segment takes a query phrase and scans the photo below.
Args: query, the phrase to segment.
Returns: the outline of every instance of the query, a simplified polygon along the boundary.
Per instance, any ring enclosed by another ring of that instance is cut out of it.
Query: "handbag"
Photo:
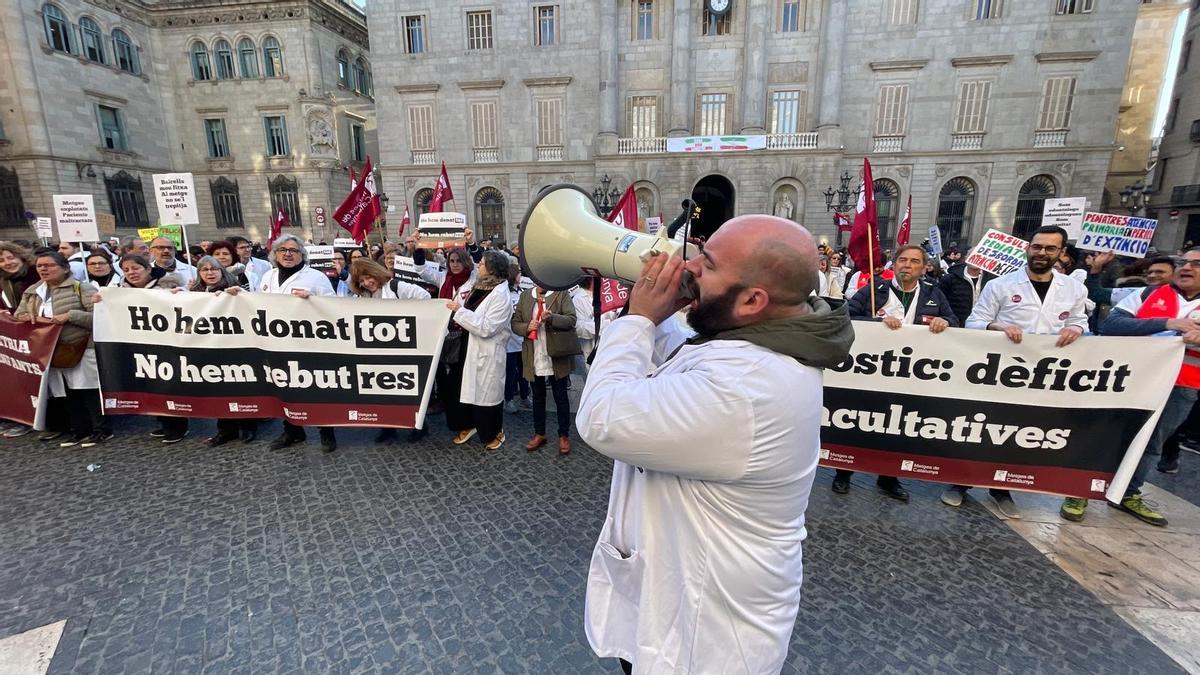
[[[85,353],[90,339],[90,335],[84,335],[80,340],[69,342],[59,339],[52,354],[50,367],[67,369],[76,367],[81,361]],[[73,285],[82,305],[82,297],[81,286],[78,282]]]
[[[446,365],[456,365],[461,361],[463,353],[463,342],[465,338],[465,331],[461,329],[450,329],[444,339],[441,355],[442,363]]]
[[[550,321],[546,321],[543,325],[546,330],[546,354],[552,358],[568,357],[582,354],[582,349],[578,337],[574,328],[563,330],[555,329]],[[552,301],[552,304],[556,301],[560,310],[563,303],[570,301],[564,293],[560,293]]]

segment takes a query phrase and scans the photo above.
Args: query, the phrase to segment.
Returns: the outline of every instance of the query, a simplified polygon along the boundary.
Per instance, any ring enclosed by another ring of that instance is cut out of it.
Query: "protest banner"
[[[897,333],[878,323],[857,321],[852,352],[844,362],[825,371],[820,464],[830,467],[936,482],[1120,500],[1172,388],[1183,356],[1182,340],[1170,337],[1087,337],[1065,348],[1054,347],[1057,336],[1025,335],[1020,345],[1011,343],[1001,332],[952,329],[936,335],[923,326],[904,326]]]
[[[1069,240],[1078,240],[1081,235],[1081,230],[1087,199],[1082,197],[1076,198],[1049,198],[1044,201],[1043,209],[1042,226],[1056,226],[1061,227],[1067,231]]]
[[[465,247],[466,214],[451,212],[421,213],[418,227],[420,235],[418,239],[418,246],[423,249],[432,249],[458,247]]]
[[[931,255],[938,257],[942,256],[944,252],[940,230],[935,224],[929,227],[929,237],[930,251]]]
[[[666,150],[670,153],[702,153],[740,151],[759,150],[766,148],[767,137],[763,135],[727,135],[723,136],[699,136],[670,138],[666,138]]]
[[[94,206],[93,196],[89,194],[83,195],[53,195],[52,198],[60,241],[77,242],[95,242],[100,239]]]
[[[1026,263],[1025,250],[1029,243],[1012,235],[990,228],[980,241],[970,252],[965,261],[967,265],[1000,276],[1024,267]]]
[[[235,296],[194,293],[167,294],[110,287],[101,290],[103,300],[95,308],[94,333],[105,410],[109,413],[218,418],[282,417],[298,425],[328,426],[413,427],[422,425],[430,396],[434,371],[450,315],[443,302],[335,298],[243,293]]]
[[[152,174],[160,223],[180,226],[199,224],[199,218],[193,177],[191,173]]]
[[[1081,249],[1115,253],[1119,255],[1136,258],[1144,258],[1149,248],[1158,222],[1157,220],[1123,215],[1089,212],[1084,215],[1082,226],[1082,233],[1076,245]]]
[[[325,246],[313,245],[306,247],[309,267],[321,271],[331,270],[335,268],[334,259],[336,249],[332,246]]]
[[[49,363],[62,326],[55,324],[35,324],[25,321],[16,321],[9,313],[0,313],[0,380],[5,386],[5,395],[0,397],[0,418],[32,426],[41,427],[44,412],[38,401],[43,401],[42,390]]]
[[[406,282],[422,284],[425,283],[422,279],[417,269],[414,259],[411,257],[399,255],[393,256],[393,273],[394,277]]]
[[[340,251],[357,249],[361,247],[353,238],[334,238],[333,249]]]

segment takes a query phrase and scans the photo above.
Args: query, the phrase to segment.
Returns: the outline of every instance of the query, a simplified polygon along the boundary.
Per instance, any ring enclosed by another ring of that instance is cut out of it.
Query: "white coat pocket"
[[[610,543],[611,517],[606,522],[591,559],[585,605],[586,633],[593,650],[601,656],[618,656],[631,661],[637,648],[638,608],[645,565],[640,552],[632,549],[626,557]]]

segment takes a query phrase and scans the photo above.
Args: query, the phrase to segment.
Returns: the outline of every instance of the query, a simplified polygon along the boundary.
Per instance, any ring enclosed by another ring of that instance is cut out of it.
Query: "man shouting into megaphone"
[[[586,633],[597,655],[621,658],[626,672],[763,673],[781,670],[797,613],[802,576],[801,545],[806,536],[804,514],[817,465],[822,402],[822,370],[846,358],[854,337],[845,306],[834,308],[811,292],[818,285],[816,245],[809,231],[786,219],[750,214],[726,222],[692,261],[662,254],[650,258],[631,292],[628,315],[613,322],[602,336],[576,419],[581,437],[595,450],[615,460],[607,517],[591,559],[586,602]],[[691,338],[669,317],[690,304]],[[679,295],[686,268],[695,298],[690,303]]]

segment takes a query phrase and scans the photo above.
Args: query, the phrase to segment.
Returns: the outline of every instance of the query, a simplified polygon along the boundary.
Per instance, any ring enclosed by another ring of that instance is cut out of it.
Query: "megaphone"
[[[644,263],[655,251],[669,255],[678,251],[685,244],[667,238],[665,227],[656,235],[625,229],[609,222],[600,216],[590,195],[577,185],[558,184],[547,188],[536,197],[526,213],[521,225],[519,237],[521,271],[539,286],[548,290],[565,290],[579,283],[584,276],[597,276],[617,279],[632,284],[636,283]],[[700,253],[693,244],[686,244],[685,259],[694,257]]]

